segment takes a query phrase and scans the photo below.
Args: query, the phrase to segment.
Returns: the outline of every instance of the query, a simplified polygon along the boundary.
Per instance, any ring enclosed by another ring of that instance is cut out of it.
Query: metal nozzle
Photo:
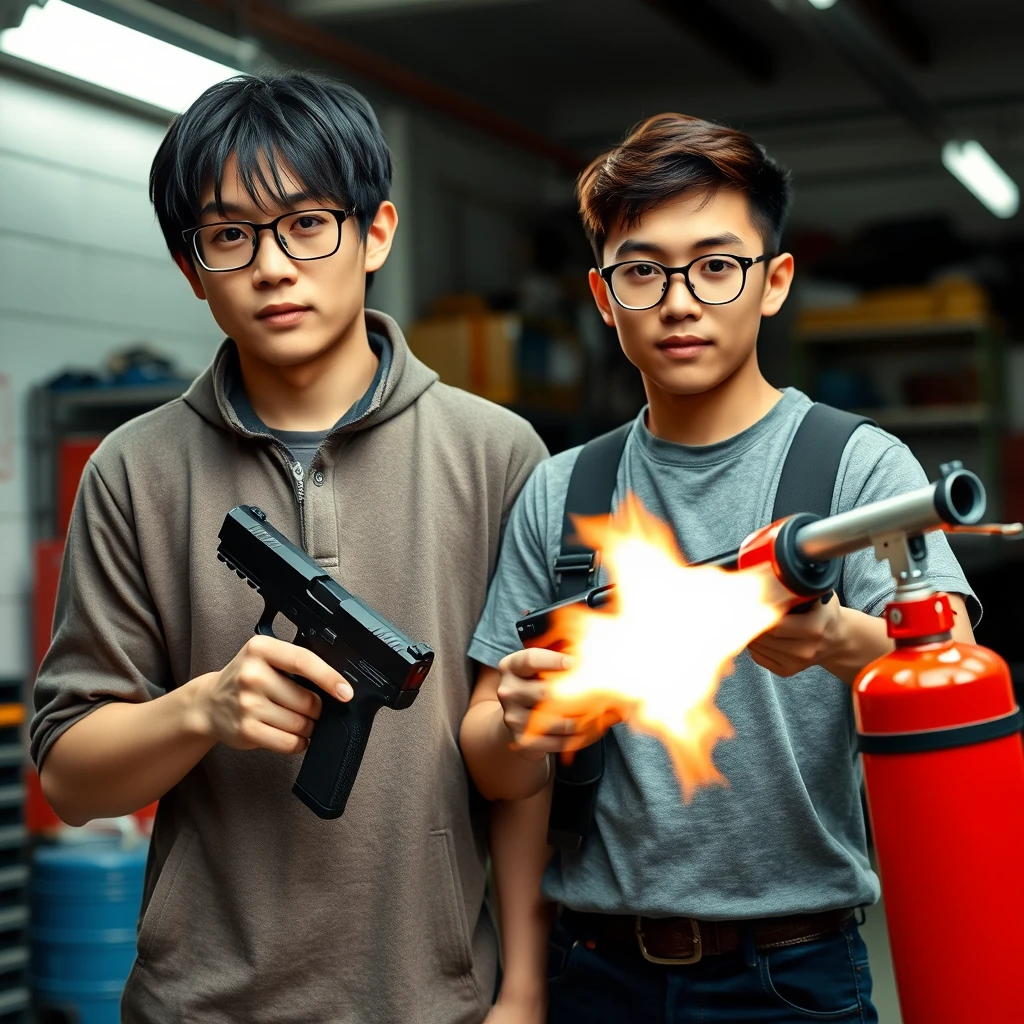
[[[943,530],[948,533],[1008,537],[1021,537],[1024,533],[1024,524],[1018,523],[1001,524],[957,525],[944,525]]]
[[[811,562],[820,562],[839,557],[874,544],[876,539],[894,534],[917,535],[946,527],[969,527],[980,523],[985,513],[986,501],[984,486],[975,474],[955,463],[943,468],[943,477],[929,485],[903,495],[872,503],[832,517],[821,519],[800,528],[796,538],[796,544],[802,556]]]

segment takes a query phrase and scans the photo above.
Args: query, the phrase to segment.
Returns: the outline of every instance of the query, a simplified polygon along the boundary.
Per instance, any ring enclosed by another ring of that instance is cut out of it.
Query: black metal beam
[[[805,27],[808,32],[830,42],[866,81],[885,99],[887,103],[933,142],[940,143],[952,136],[949,128],[936,108],[919,93],[907,76],[901,63],[879,41],[876,34],[866,25],[858,6],[842,2],[823,10],[816,9],[806,0],[768,0],[772,5]]]
[[[756,137],[765,133],[797,129],[809,132],[842,124],[850,127],[858,123],[896,117],[897,113],[884,101],[874,105],[829,107],[799,112],[771,113],[760,115],[746,115],[740,112],[716,113],[709,115],[713,121],[743,130]],[[940,114],[947,115],[989,111],[1024,106],[1024,90],[997,92],[944,99],[933,104]],[[566,132],[559,134],[559,141],[583,152],[596,152],[613,144],[618,135],[618,127],[609,125],[606,131],[590,128],[577,134]],[[657,106],[661,101],[637,92],[635,104],[639,107]]]
[[[858,4],[866,17],[909,63],[917,67],[928,67],[932,60],[932,44],[926,29],[907,10],[902,0],[858,0]]]
[[[744,25],[738,22],[713,5],[709,0],[646,0],[647,4],[689,35],[709,48],[751,82],[762,84],[772,81],[775,76],[775,59],[770,49]]]
[[[199,4],[226,18],[231,18],[248,34],[307,52],[356,74],[422,107],[430,109],[512,146],[551,162],[565,173],[576,176],[588,162],[584,155],[511,118],[507,117],[476,100],[446,87],[421,74],[385,57],[364,49],[316,25],[291,16],[269,0],[198,0]]]

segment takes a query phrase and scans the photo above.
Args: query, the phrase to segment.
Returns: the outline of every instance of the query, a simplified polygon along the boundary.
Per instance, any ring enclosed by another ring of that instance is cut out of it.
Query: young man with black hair
[[[505,516],[544,448],[528,424],[503,409],[445,385],[411,354],[394,320],[364,307],[367,276],[384,265],[398,220],[389,193],[392,160],[372,109],[353,89],[311,74],[236,77],[211,88],[172,124],[151,166],[151,196],[173,259],[229,338],[184,396],[108,435],[85,469],[67,541],[52,644],[36,683],[31,747],[48,801],[69,824],[130,812],[158,799],[135,964],[121,1002],[127,1024],[182,1022],[268,1024],[391,1024],[408,1021],[478,1024],[490,1010],[495,976],[495,937],[484,904],[486,807],[472,799],[456,736],[472,688],[466,650],[482,607]],[[400,628],[435,648],[435,664],[413,708],[379,714],[343,818],[324,822],[290,794],[322,698],[291,680],[296,673],[342,701],[352,698],[351,685],[313,653],[272,637],[252,635],[263,601],[217,562],[218,530],[229,508],[253,503],[331,574]]]
[[[849,686],[861,668],[891,648],[880,613],[894,591],[888,568],[866,550],[845,559],[838,601],[818,602],[807,615],[791,615],[748,646],[716,698],[736,736],[714,748],[715,763],[730,785],[702,787],[686,804],[661,742],[618,723],[605,734],[605,765],[590,831],[578,852],[560,851],[546,866],[531,869],[559,913],[549,947],[549,1022],[611,1022],[876,1021],[866,952],[854,911],[879,899],[879,885],[868,859]],[[773,388],[759,370],[756,347],[760,319],[777,313],[788,295],[795,262],[779,245],[791,197],[786,173],[744,134],[690,117],[667,113],[642,122],[619,147],[597,158],[578,179],[579,208],[598,263],[589,280],[599,311],[642,376],[648,402],[627,435],[618,466],[614,504],[631,491],[670,527],[691,562],[734,548],[751,532],[770,522],[782,465],[811,401],[798,390]],[[488,601],[469,653],[483,666],[460,737],[468,766],[481,792],[492,799],[531,798],[537,864],[543,864],[544,793],[554,753],[584,746],[598,737],[571,720],[551,721],[539,738],[525,735],[526,719],[567,659],[556,651],[521,650],[514,623],[523,611],[553,602],[568,483],[580,449],[550,458],[536,470],[514,506]],[[925,473],[903,443],[874,426],[862,425],[839,452],[830,512],[836,513],[923,485]],[[942,535],[928,537],[930,572],[937,586],[953,593],[957,639],[968,640],[980,608]]]

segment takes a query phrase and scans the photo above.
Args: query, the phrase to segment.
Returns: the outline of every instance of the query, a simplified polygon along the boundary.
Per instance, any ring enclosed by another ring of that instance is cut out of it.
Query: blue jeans
[[[761,1024],[800,1024],[809,1020],[877,1024],[879,1018],[871,1002],[872,983],[866,948],[852,919],[842,929],[814,941],[776,949],[711,955],[693,965],[667,966],[648,963],[638,951],[601,951],[574,940],[560,924],[553,929],[549,949],[549,1024],[731,1024],[754,1022]]]

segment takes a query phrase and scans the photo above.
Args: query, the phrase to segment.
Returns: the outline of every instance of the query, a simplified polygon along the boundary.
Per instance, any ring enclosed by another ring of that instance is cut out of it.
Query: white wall
[[[197,372],[207,364],[221,339],[214,321],[170,261],[146,195],[149,164],[163,134],[162,125],[35,82],[0,74],[0,374],[8,378],[13,409],[14,445],[9,475],[0,479],[0,677],[23,677],[29,670],[29,604],[32,587],[27,490],[26,403],[29,388],[70,366],[96,369],[112,351],[145,341],[174,359],[184,369]]]

